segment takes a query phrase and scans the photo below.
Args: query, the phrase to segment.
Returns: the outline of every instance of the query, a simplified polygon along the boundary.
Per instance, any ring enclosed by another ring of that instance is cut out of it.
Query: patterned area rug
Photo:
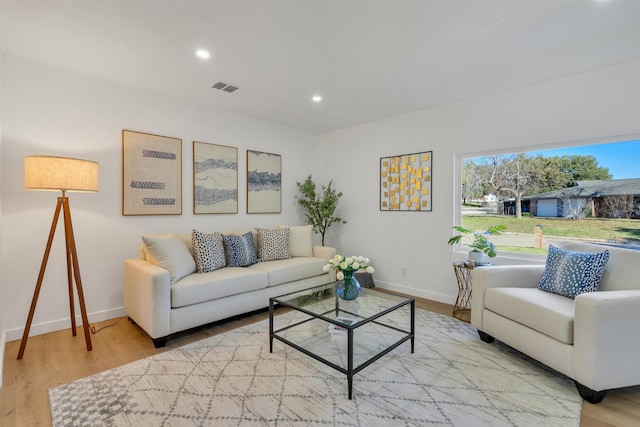
[[[463,426],[579,426],[581,400],[571,380],[500,343],[487,344],[480,341],[475,330],[468,324],[449,317],[416,309],[416,332],[415,353],[411,354],[409,343],[405,343],[354,376],[353,400],[347,398],[346,376],[278,341],[274,341],[274,353],[269,353],[268,322],[264,321],[79,380],[48,390],[53,426],[361,426],[421,426],[440,425]]]

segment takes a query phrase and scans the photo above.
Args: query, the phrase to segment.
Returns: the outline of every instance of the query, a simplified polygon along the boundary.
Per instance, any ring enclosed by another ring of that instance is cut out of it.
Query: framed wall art
[[[432,211],[432,151],[423,152],[380,158],[380,211]]]
[[[193,214],[238,213],[238,167],[237,148],[233,147],[193,141]]]
[[[182,139],[126,130],[122,131],[123,161],[123,192],[122,215],[181,215],[182,209]]]
[[[281,155],[250,150],[247,150],[246,154],[247,158],[247,213],[281,213]]]

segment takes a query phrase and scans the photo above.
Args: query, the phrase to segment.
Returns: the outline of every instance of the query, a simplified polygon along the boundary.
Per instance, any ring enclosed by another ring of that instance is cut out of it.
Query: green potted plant
[[[472,249],[469,253],[469,261],[476,263],[482,262],[483,258],[485,254],[491,258],[495,257],[497,254],[496,246],[492,242],[487,239],[486,235],[499,235],[503,233],[506,228],[504,225],[495,225],[489,227],[485,232],[479,232],[460,226],[455,226],[452,228],[459,233],[448,240],[448,245],[453,245],[461,242]],[[466,242],[464,241],[467,236]]]
[[[339,200],[343,196],[342,192],[337,192],[332,188],[333,181],[331,180],[327,186],[322,185],[322,194],[316,194],[316,185],[312,179],[312,175],[309,175],[303,183],[295,182],[303,196],[295,196],[299,205],[305,209],[305,215],[308,224],[312,225],[313,231],[321,235],[322,247],[325,243],[325,235],[328,228],[335,223],[341,223],[346,224],[346,221],[335,215],[335,213]]]

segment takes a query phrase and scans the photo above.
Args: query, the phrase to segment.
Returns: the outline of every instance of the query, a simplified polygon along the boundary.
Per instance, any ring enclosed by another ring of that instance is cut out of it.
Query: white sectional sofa
[[[333,247],[312,246],[311,226],[279,227],[288,232],[288,243],[284,244],[283,235],[275,230],[234,231],[227,234],[207,234],[216,245],[219,238],[250,236],[258,257],[263,254],[262,259],[244,266],[229,266],[232,257],[229,252],[233,247],[222,245],[226,251],[223,267],[219,264],[214,270],[199,273],[203,265],[220,255],[219,251],[207,247],[202,251],[202,241],[197,241],[194,252],[193,234],[169,234],[144,236],[139,259],[127,259],[124,263],[124,306],[129,318],[147,332],[157,347],[163,347],[171,334],[220,320],[268,307],[269,298],[326,283],[335,279],[335,274],[325,273],[322,267],[337,253]],[[279,236],[279,242],[269,238],[259,239],[264,233],[268,237]],[[248,239],[241,240],[245,245]]]
[[[594,254],[609,250],[609,258],[603,271],[597,291],[578,294],[575,299],[538,289],[546,265],[516,265],[481,267],[473,270],[473,292],[471,322],[478,331],[482,340],[490,343],[495,338],[568,376],[574,380],[581,396],[591,403],[600,403],[608,389],[640,385],[640,263],[640,251],[586,243],[565,241],[555,245],[564,250]]]

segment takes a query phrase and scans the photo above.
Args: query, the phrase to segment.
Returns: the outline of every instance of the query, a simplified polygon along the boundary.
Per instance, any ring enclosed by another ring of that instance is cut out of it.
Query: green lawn
[[[544,235],[577,237],[608,240],[614,242],[632,242],[640,245],[640,220],[614,219],[596,219],[590,218],[582,220],[574,220],[559,218],[524,217],[517,219],[511,216],[482,214],[478,215],[462,215],[462,226],[477,230],[485,230],[492,225],[502,224],[506,226],[506,233],[513,233],[534,234],[536,225],[542,225],[542,230]]]

